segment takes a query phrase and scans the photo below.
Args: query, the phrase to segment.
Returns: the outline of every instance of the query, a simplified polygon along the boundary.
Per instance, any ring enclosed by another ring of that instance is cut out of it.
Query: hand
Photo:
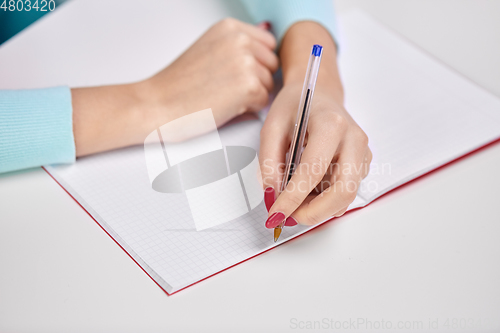
[[[291,130],[294,124],[302,87],[302,83],[285,85],[278,95],[272,106],[261,133],[260,159],[264,185],[266,189],[266,204],[272,204],[269,210],[269,217],[276,213],[283,215],[267,221],[266,226],[272,229],[288,217],[287,225],[294,225],[293,219],[301,224],[312,225],[323,221],[332,216],[341,216],[355,197],[360,182],[368,173],[372,156],[368,145],[368,138],[340,103],[326,89],[317,86],[314,96],[308,126],[308,140],[299,166],[287,186],[274,203],[275,193],[280,189],[284,171],[285,155],[291,140]]]
[[[72,89],[75,143],[78,156],[130,145],[142,143],[145,137],[154,129],[170,121],[188,114],[208,108],[212,108],[217,126],[220,126],[236,116],[248,111],[258,111],[267,104],[269,92],[273,87],[272,73],[278,69],[278,59],[273,50],[276,46],[276,40],[267,30],[229,18],[214,25],[171,65],[152,77],[140,82],[124,85],[88,88]],[[183,130],[179,129],[178,133],[170,133],[168,140],[178,141],[188,138]]]
[[[306,26],[293,26],[285,37],[281,51],[284,77],[284,86],[275,99],[261,132],[260,160],[264,186],[266,188],[265,199],[269,212],[269,217],[265,224],[269,228],[277,227],[285,218],[287,225],[301,224],[310,225],[316,224],[334,216],[341,216],[355,197],[360,182],[368,173],[372,155],[368,145],[368,139],[366,135],[343,107],[343,94],[336,66],[336,53],[334,44],[330,37],[317,41],[311,41],[307,34],[308,30],[326,32],[322,27],[314,23],[305,22]],[[313,43],[323,44],[324,54],[309,117],[307,143],[300,163],[286,188],[274,202],[275,196],[281,188],[285,158],[290,143],[303,83],[307,61],[308,52],[300,59],[287,58],[286,52],[293,50],[290,54],[299,54],[304,48],[309,51]],[[321,39],[321,32],[315,32],[311,35]],[[303,43],[302,47],[296,47],[297,43]],[[296,37],[295,40],[286,40],[290,37]],[[292,29],[301,29],[298,33]]]
[[[156,105],[156,117],[159,126],[178,117],[207,108],[212,108],[217,126],[221,126],[233,118],[248,111],[257,112],[267,105],[269,93],[273,88],[273,79],[272,75],[278,68],[278,58],[273,51],[276,46],[276,41],[273,35],[264,29],[241,22],[231,18],[227,18],[214,25],[183,54],[167,68],[146,81],[145,86],[148,101]],[[173,140],[185,140],[184,131],[181,128],[176,139],[175,133],[170,133]]]

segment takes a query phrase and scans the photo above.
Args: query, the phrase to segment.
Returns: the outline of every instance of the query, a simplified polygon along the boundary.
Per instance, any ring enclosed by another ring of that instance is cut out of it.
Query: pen
[[[319,45],[315,44],[312,49],[308,64],[303,87],[296,120],[294,127],[292,140],[290,146],[286,159],[286,167],[281,186],[280,193],[284,191],[294,172],[300,161],[304,145],[305,136],[306,134],[310,108],[315,88],[321,60],[323,47]],[[274,242],[278,241],[285,223],[285,220],[274,229]]]

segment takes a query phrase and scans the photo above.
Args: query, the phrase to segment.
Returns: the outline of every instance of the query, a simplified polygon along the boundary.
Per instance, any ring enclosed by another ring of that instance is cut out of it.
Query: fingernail
[[[266,21],[264,21],[262,22],[257,25],[258,27],[266,30],[270,30],[271,26],[270,22]]]
[[[291,227],[297,225],[298,223],[294,218],[290,216],[290,217],[287,218],[285,222],[285,226],[287,226]]]
[[[276,212],[269,217],[266,222],[265,225],[267,228],[274,228],[278,226],[285,218],[285,216],[284,214],[280,212]]]
[[[264,200],[266,208],[269,211],[275,201],[275,192],[273,187],[267,187],[265,190],[264,196]]]

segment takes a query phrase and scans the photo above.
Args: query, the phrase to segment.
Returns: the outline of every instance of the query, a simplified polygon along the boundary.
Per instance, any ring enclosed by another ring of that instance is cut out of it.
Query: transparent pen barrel
[[[321,60],[321,46],[318,53],[314,49],[318,46],[314,46],[312,54],[310,55],[303,87],[296,119],[289,151],[287,155],[287,159],[283,181],[281,185],[281,193],[285,188],[299,164],[304,146],[310,109],[316,83]]]

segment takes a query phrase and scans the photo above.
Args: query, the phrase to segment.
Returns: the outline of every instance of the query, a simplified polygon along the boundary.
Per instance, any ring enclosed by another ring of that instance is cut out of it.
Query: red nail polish
[[[285,222],[285,226],[291,227],[297,225],[298,223],[294,218],[290,216],[290,217],[287,218]]]
[[[273,187],[267,187],[265,190],[264,196],[264,200],[266,208],[269,211],[275,201],[275,192]]]
[[[278,226],[285,218],[285,216],[284,214],[280,212],[276,212],[269,217],[266,222],[265,225],[267,228],[274,228]]]
[[[266,21],[264,21],[260,23],[259,22],[258,27],[262,28],[266,30],[270,30],[271,29],[271,25],[270,22]]]

